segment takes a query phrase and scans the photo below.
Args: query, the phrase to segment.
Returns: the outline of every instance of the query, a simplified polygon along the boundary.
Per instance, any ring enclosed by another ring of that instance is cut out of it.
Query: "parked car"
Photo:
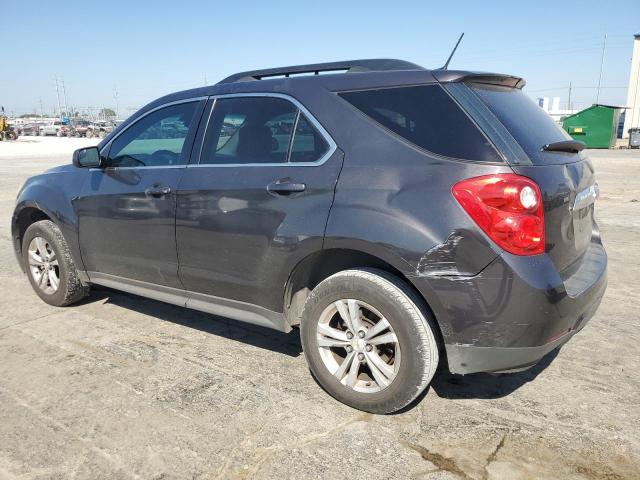
[[[114,122],[106,121],[99,121],[91,124],[86,130],[85,135],[87,138],[96,137],[105,138],[115,127]]]
[[[60,129],[64,126],[63,121],[55,121],[49,122],[41,125],[39,131],[40,135],[44,136],[53,135],[59,136]]]
[[[72,127],[72,135],[78,137],[85,137],[89,129],[97,128],[93,122],[87,120],[81,119],[74,119],[71,125]]]
[[[87,296],[91,285],[100,285],[286,332],[299,327],[305,356],[316,381],[335,398],[356,408],[377,413],[395,412],[414,402],[429,385],[439,365],[457,375],[527,368],[569,340],[592,318],[605,292],[607,258],[593,214],[598,191],[593,168],[580,143],[573,140],[521,91],[524,80],[510,75],[426,69],[400,60],[360,60],[238,73],[213,86],[171,94],[146,105],[97,146],[76,150],[72,163],[27,180],[18,197],[11,227],[16,254],[39,298],[55,306],[69,305]],[[323,71],[324,75],[294,75]]]
[[[40,128],[38,124],[36,123],[29,123],[27,124],[21,125],[18,129],[18,131],[19,135],[26,136],[35,136],[39,135]]]
[[[74,128],[70,125],[64,124],[58,129],[57,136],[64,137],[69,137],[74,136]]]

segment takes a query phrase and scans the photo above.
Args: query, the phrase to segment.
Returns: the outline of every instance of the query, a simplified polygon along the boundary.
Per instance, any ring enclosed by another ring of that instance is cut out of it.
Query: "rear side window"
[[[508,130],[534,163],[543,163],[544,157],[553,156],[558,157],[560,155],[541,151],[544,145],[560,141],[571,140],[571,137],[520,89],[480,84],[469,84],[474,91]],[[565,156],[571,159],[571,154]]]
[[[472,121],[439,85],[417,86],[346,92],[339,93],[340,96],[371,118],[387,129],[419,147],[442,156],[476,161],[499,162],[503,161],[489,141]]]
[[[205,137],[204,146],[200,161],[201,164],[274,164],[292,162],[316,162],[327,152],[329,147],[325,139],[312,125],[296,105],[286,99],[271,97],[253,97],[243,97],[221,98],[216,100]]]
[[[328,144],[322,135],[315,129],[307,118],[300,112],[296,126],[295,133],[291,148],[290,162],[314,162],[321,158],[326,153],[329,148]]]
[[[266,163],[285,163],[297,112],[296,107],[285,99],[264,97],[238,97],[234,98],[224,98],[216,100],[205,139],[205,147],[200,163],[205,164],[243,164]]]

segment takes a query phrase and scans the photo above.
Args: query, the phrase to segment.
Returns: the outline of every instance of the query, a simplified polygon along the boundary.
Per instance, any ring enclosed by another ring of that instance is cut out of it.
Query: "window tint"
[[[321,134],[314,128],[309,120],[301,113],[300,113],[291,147],[290,162],[314,162],[318,160],[327,152],[329,145]]]
[[[542,152],[542,147],[546,144],[573,139],[559,126],[553,121],[549,115],[524,93],[520,89],[479,84],[471,84],[472,88],[507,129],[535,164],[539,162],[543,163],[544,158],[550,155],[554,156],[556,160],[562,156]],[[571,159],[570,155],[564,157]]]
[[[144,117],[133,124],[121,135],[114,140],[109,151],[109,166],[124,167],[159,166],[185,164],[187,160],[187,153],[183,151],[186,138],[196,110],[197,102],[190,102],[166,107],[156,111]]]
[[[455,158],[484,161],[501,162],[501,158],[483,134],[459,107],[439,85],[419,86],[348,92],[338,94],[378,123],[417,146],[440,155]]]
[[[236,97],[234,98],[223,98],[216,100],[205,138],[205,142],[200,162],[202,164],[241,164],[264,163],[287,163],[287,156],[297,109],[292,103],[284,99],[268,97]]]

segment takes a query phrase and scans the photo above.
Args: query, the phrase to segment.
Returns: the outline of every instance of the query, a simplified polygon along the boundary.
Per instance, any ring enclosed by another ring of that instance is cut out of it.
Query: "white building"
[[[634,36],[634,44],[631,64],[627,98],[626,107],[625,121],[623,129],[623,138],[628,138],[628,129],[640,127],[640,33]]]
[[[560,97],[553,97],[550,102],[548,97],[542,97],[537,99],[538,105],[546,112],[550,115],[555,122],[561,125],[564,118],[577,112],[579,110],[567,109],[560,109]]]

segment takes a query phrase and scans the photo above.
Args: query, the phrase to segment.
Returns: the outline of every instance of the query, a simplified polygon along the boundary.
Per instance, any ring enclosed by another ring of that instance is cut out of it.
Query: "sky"
[[[525,2],[487,1],[312,1],[152,1],[118,0],[95,2],[31,0],[3,2],[0,23],[4,47],[0,62],[0,102],[9,114],[36,112],[52,113],[57,106],[56,81],[63,83],[68,105],[82,112],[107,107],[118,111],[123,119],[155,98],[174,91],[210,84],[238,71],[289,65],[362,58],[401,58],[434,69],[443,64],[461,32],[466,34],[449,68],[501,72],[526,78],[526,90],[532,97],[561,96],[561,106],[565,107],[571,82],[573,108],[584,108],[595,102],[604,38],[607,34],[600,103],[624,105],[634,34],[640,33],[640,0],[623,0],[566,2],[541,0]]]

